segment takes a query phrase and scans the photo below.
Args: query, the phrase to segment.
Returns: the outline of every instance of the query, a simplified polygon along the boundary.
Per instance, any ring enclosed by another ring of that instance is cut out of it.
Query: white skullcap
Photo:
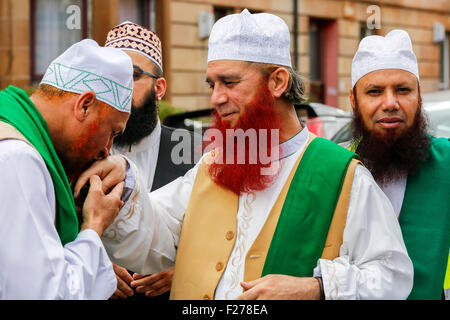
[[[133,67],[131,59],[127,54],[118,49],[113,48],[101,47],[93,40],[86,39],[74,44],[54,60],[50,64],[41,82],[58,88],[62,90],[81,94],[91,90],[96,94],[97,99],[109,105],[122,112],[130,113],[133,88]]]
[[[409,36],[407,32],[403,30],[393,30],[384,37],[376,35],[368,36],[362,39],[352,62],[352,68],[351,72],[352,80],[352,89],[357,81],[365,75],[373,71],[384,69],[399,69],[407,71],[415,75],[419,81],[419,76],[417,60],[412,48],[412,44]]]
[[[234,14],[226,16],[218,20],[213,27],[209,39],[208,58],[208,62],[216,60],[235,60],[275,64],[291,67],[290,46],[290,33],[287,25],[282,19],[274,15],[266,13],[251,14],[246,8],[239,14]]]

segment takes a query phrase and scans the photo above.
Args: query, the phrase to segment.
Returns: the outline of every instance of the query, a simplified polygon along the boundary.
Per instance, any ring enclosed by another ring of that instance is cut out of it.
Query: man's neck
[[[302,126],[298,118],[293,104],[284,103],[277,107],[280,111],[279,115],[280,119],[280,134],[279,138],[281,143],[282,143],[290,139],[301,131],[303,127]]]

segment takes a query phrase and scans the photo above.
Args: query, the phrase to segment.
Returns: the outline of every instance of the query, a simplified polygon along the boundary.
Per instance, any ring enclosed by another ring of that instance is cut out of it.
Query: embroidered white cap
[[[48,84],[68,92],[81,93],[92,90],[96,95],[97,99],[109,105],[122,112],[131,113],[131,107],[133,88],[133,65],[130,57],[119,49],[99,46],[94,40],[86,39],[76,43],[70,47],[53,61],[47,69],[41,83]]]
[[[352,68],[351,72],[352,82],[352,89],[359,79],[371,72],[384,69],[399,69],[407,71],[415,75],[419,81],[418,65],[416,57],[413,51],[411,40],[407,32],[403,30],[398,29],[390,32],[384,37],[376,35],[368,36],[362,39],[352,62]]]
[[[162,52],[162,45],[158,36],[151,30],[129,21],[126,21],[111,29],[108,33],[105,46],[110,47],[133,51],[141,54],[152,61],[163,71]]]
[[[239,14],[231,14],[220,19],[214,24],[209,38],[208,59],[208,63],[215,60],[235,60],[275,64],[292,67],[290,52],[290,33],[287,24],[280,18],[272,14],[264,13],[251,14],[246,8]]]

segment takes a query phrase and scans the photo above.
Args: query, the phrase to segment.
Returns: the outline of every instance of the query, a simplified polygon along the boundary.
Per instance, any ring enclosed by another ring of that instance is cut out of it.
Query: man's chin
[[[396,139],[402,137],[405,133],[406,135],[407,129],[403,126],[401,127],[389,128],[377,127],[374,131],[373,129],[372,135],[376,136],[380,138],[387,138]]]
[[[96,160],[94,159],[89,161],[81,163],[79,162],[69,170],[68,171],[68,176],[70,181],[76,181],[82,173],[89,169]]]

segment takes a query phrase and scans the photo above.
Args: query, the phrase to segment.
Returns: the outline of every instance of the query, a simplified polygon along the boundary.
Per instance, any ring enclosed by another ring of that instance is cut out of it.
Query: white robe
[[[44,161],[36,150],[24,142],[17,140],[2,140],[0,144],[0,299],[107,299],[114,293],[117,283],[111,263],[97,233],[90,228],[80,232],[76,239],[63,247],[55,227],[55,197],[53,183]]]
[[[157,124],[151,134],[145,137],[137,144],[130,147],[129,146],[119,147],[113,146],[111,150],[111,155],[119,154],[124,155],[128,159],[135,163],[140,170],[141,179],[145,184],[146,190],[151,190],[155,174],[159,150],[161,134],[161,126],[159,118]]]
[[[313,275],[322,275],[326,299],[406,299],[413,286],[413,265],[407,254],[398,222],[390,202],[375,182],[366,168],[358,165],[355,172],[347,218],[339,257],[332,261],[319,259]],[[143,274],[153,273],[164,270],[173,265],[184,215],[190,196],[200,162],[193,169],[167,185],[147,195],[143,194],[142,183],[137,179],[136,188],[112,225],[105,232],[102,239],[112,260],[118,264]],[[268,189],[239,197],[239,206],[237,216],[237,238],[229,260],[215,293],[215,299],[234,299],[243,292],[238,281],[243,281],[245,257],[261,229],[292,168],[305,146],[308,138],[308,132],[305,127],[300,133],[283,144],[281,166],[281,171],[275,181]],[[135,177],[140,177],[136,167],[132,165]]]

